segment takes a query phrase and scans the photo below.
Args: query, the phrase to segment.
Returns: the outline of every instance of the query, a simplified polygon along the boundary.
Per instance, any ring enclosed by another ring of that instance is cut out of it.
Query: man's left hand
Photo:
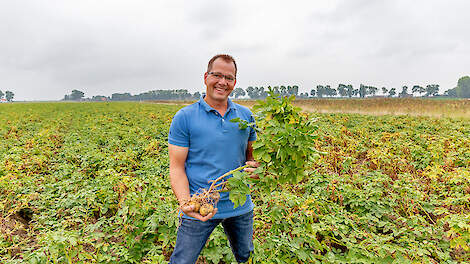
[[[244,169],[244,171],[248,172],[250,175],[251,173],[250,177],[255,179],[259,179],[259,176],[256,174],[252,174],[260,165],[260,163],[253,160],[249,161],[246,161],[245,165],[251,166],[250,167]]]

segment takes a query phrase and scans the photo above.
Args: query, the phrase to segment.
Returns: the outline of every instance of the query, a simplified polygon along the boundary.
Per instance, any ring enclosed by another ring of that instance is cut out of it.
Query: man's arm
[[[253,147],[252,145],[254,141],[248,141],[246,153],[246,161],[254,161],[253,152]]]
[[[168,148],[169,152],[170,166],[170,181],[172,189],[181,206],[185,200],[189,200],[190,196],[189,185],[185,170],[185,163],[187,156],[188,152],[188,148],[169,144]]]
[[[187,205],[186,201],[189,201],[190,197],[189,184],[185,169],[185,163],[187,156],[188,152],[188,148],[169,144],[168,147],[169,152],[170,168],[170,181],[172,189],[180,205],[181,210],[187,215],[194,218],[198,219],[202,221],[206,221],[214,216],[217,211],[217,209],[214,210],[214,212],[204,217],[198,213],[194,211],[194,207]]]
[[[243,169],[246,171],[250,173],[252,173],[256,168],[260,166],[260,164],[254,160],[253,153],[253,147],[252,145],[254,141],[248,141],[248,143],[246,153],[246,162],[245,164],[250,166],[253,168],[249,168]],[[259,178],[259,176],[255,175],[254,174],[253,178]]]

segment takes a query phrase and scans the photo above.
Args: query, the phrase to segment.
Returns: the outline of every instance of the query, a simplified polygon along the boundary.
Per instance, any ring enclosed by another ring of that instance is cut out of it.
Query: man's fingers
[[[245,164],[252,167],[256,168],[260,166],[260,163],[255,161],[247,161]]]
[[[208,214],[207,216],[203,216],[197,212],[194,211],[195,208],[194,205],[183,205],[182,207],[181,205],[181,210],[187,215],[190,217],[192,217],[204,222],[212,218],[216,213],[218,209],[216,208],[214,209],[212,213]]]
[[[252,173],[253,172],[257,169],[255,168],[245,168],[244,171]]]
[[[183,205],[181,208],[181,209],[185,214],[189,215],[189,213],[194,212],[195,207],[193,206],[195,205]]]
[[[249,167],[244,169],[244,171],[248,172],[249,173],[253,173],[256,169],[257,168],[260,166],[260,163],[255,161],[247,161],[245,164],[249,166],[251,167]]]
[[[211,213],[206,216],[202,218],[204,219],[200,221],[204,221],[204,222],[212,218],[216,213],[218,209],[216,208],[215,208],[212,213]]]
[[[202,219],[204,219],[204,217],[198,213],[194,212],[190,212],[186,214],[190,217],[192,217],[202,221],[207,221]]]
[[[192,217],[204,222],[212,218],[216,213],[218,209],[216,208],[215,207],[214,211],[206,216],[203,216],[200,214],[192,211],[192,212],[187,213],[188,216]]]

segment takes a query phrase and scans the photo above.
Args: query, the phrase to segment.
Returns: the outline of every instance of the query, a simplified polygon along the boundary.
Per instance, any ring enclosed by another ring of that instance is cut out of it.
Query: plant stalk
[[[240,167],[239,167],[226,173],[219,177],[215,180],[212,183],[209,189],[208,188],[208,193],[211,193],[215,186],[215,182],[216,183],[224,178],[229,175],[233,174],[233,173],[244,169],[248,167],[249,167],[249,165],[245,165]]]

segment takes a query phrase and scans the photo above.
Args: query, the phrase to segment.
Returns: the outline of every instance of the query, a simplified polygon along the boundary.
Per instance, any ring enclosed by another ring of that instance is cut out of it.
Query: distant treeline
[[[459,79],[457,87],[447,90],[443,94],[439,94],[439,84],[429,84],[425,86],[416,85],[410,86],[402,86],[400,90],[393,87],[389,88],[385,87],[380,88],[373,86],[361,84],[358,88],[354,88],[352,84],[339,84],[337,88],[333,88],[329,85],[318,85],[309,92],[303,92],[299,93],[299,86],[296,85],[259,87],[249,86],[245,89],[241,88],[235,88],[230,97],[237,98],[262,99],[267,97],[269,89],[282,96],[288,96],[293,95],[299,98],[323,98],[327,97],[334,98],[352,98],[357,97],[361,98],[372,97],[400,97],[404,98],[411,97],[435,97],[470,98],[470,77],[466,76]],[[135,95],[128,93],[115,93],[110,96],[97,95],[90,98],[84,98],[84,92],[74,89],[70,95],[65,95],[63,100],[107,101],[131,101],[154,100],[198,100],[201,95],[198,91],[193,94],[184,89],[176,90],[155,90]]]
[[[132,95],[129,93],[114,93],[110,96],[103,96],[101,95],[93,96],[90,98],[84,98],[84,92],[77,90],[73,90],[70,95],[65,95],[63,100],[70,100],[77,101],[81,100],[90,101],[132,101],[155,100],[190,100],[199,99],[201,95],[198,91],[193,94],[189,93],[186,89],[179,89],[177,90],[155,90],[142,93],[136,95]]]

